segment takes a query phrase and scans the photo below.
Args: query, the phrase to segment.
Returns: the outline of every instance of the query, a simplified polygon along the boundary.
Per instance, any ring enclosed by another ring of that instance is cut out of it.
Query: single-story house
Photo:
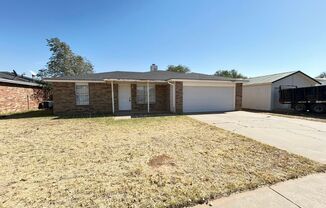
[[[31,78],[25,76],[19,75],[15,72],[10,72],[4,71],[0,73],[0,114],[4,114],[14,112],[19,112],[37,109],[40,102],[43,101],[44,96],[44,92],[41,85]]]
[[[286,88],[303,87],[307,87],[311,86],[320,85],[320,82],[300,71],[290,71],[292,72],[287,72],[257,77],[249,78],[247,83],[244,83],[243,87],[243,91],[242,108],[247,109],[269,111],[290,109],[290,104],[283,104],[279,103],[279,92],[280,86],[282,89]]]
[[[242,87],[244,80],[221,77],[196,73],[181,73],[165,71],[159,71],[154,68],[147,72],[132,72],[118,71],[89,74],[81,76],[68,76],[45,79],[46,82],[52,83],[53,89],[53,110],[55,115],[62,115],[84,113],[116,114],[124,112],[137,113],[161,113],[165,112],[180,113],[229,111],[241,109]]]

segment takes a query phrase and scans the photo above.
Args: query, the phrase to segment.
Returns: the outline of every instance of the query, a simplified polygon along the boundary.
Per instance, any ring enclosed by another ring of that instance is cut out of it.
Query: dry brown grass
[[[53,117],[28,118],[0,120],[0,203],[5,207],[161,207],[178,207],[194,204],[203,200],[227,195],[234,192],[255,188],[262,185],[275,183],[284,180],[297,177],[325,169],[322,165],[307,159],[223,130],[199,122],[186,117],[168,117],[146,118],[116,121],[110,118],[66,119],[55,119]]]

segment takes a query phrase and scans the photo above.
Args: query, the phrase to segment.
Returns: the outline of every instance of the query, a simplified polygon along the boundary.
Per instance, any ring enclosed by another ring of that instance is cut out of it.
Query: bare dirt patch
[[[172,158],[167,155],[163,154],[161,155],[155,156],[149,160],[148,165],[150,165],[152,167],[159,167],[163,165],[168,165],[175,166],[175,163],[174,163]]]
[[[179,207],[192,205],[207,199],[225,196],[231,193],[255,188],[263,185],[270,184],[324,170],[325,166],[300,156],[297,156],[239,135],[199,122],[187,117],[173,117],[169,116],[123,120],[114,120],[110,118],[91,118],[57,119],[53,117],[45,117],[10,119],[0,120],[0,204],[6,207],[129,207]]]

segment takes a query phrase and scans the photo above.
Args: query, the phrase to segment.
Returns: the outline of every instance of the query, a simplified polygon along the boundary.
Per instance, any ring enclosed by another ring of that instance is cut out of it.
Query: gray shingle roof
[[[101,81],[105,79],[112,79],[143,80],[157,80],[166,81],[172,79],[181,79],[198,80],[202,80],[233,81],[240,80],[236,79],[216,76],[197,73],[181,73],[165,71],[160,71],[138,72],[116,71],[112,72],[108,72],[89,74],[81,76],[67,76],[52,78],[45,79],[46,81],[57,80],[72,80]]]
[[[291,75],[297,72],[298,71],[289,71],[291,72],[286,72],[274,74],[261,76],[249,78],[249,83],[248,81],[247,85],[256,84],[271,83],[283,78]]]
[[[248,85],[264,84],[267,83],[273,83],[286,77],[291,76],[291,75],[296,73],[300,73],[312,80],[320,84],[320,82],[311,77],[300,71],[289,71],[291,72],[286,72],[274,74],[262,76],[254,77],[248,79],[249,82],[245,84]]]
[[[7,83],[20,85],[33,86],[41,86],[40,83],[38,83],[34,80],[32,78],[20,75],[18,76],[11,72],[3,71],[1,71],[0,74],[0,83]]]

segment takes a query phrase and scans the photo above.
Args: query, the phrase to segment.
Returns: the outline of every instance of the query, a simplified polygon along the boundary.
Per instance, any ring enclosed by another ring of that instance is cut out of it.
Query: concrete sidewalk
[[[263,187],[255,190],[231,195],[231,196],[218,199],[210,202],[212,206],[206,204],[200,205],[195,206],[194,208],[206,208],[210,207],[217,208],[326,208],[326,173],[321,173],[308,176],[302,178],[279,183],[275,185],[267,187]]]

